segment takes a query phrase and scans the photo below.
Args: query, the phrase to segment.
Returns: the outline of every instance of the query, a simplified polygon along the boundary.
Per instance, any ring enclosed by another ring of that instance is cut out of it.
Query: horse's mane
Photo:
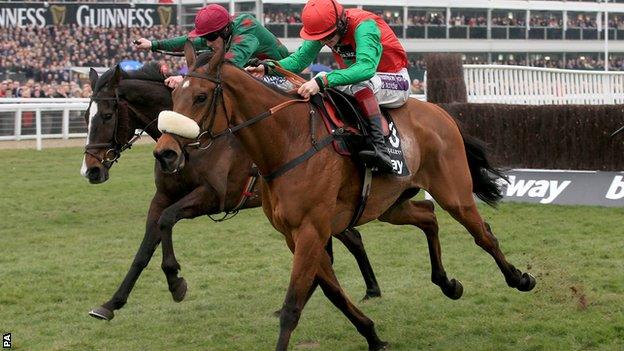
[[[296,93],[290,93],[272,84],[268,83],[263,80],[254,78],[257,81],[262,84],[266,87],[278,93],[283,96],[287,97],[290,99],[298,99],[302,98]],[[229,65],[241,71],[246,75],[250,75],[248,72],[229,61],[224,61],[224,63]]]
[[[130,71],[126,71],[122,70],[122,79],[134,79],[148,81],[158,82],[163,83],[166,77],[161,73],[159,63],[155,61],[152,61],[145,64],[140,68],[135,70]],[[115,66],[103,73],[97,81],[94,91],[98,91],[102,89],[111,79],[114,73],[117,66]]]

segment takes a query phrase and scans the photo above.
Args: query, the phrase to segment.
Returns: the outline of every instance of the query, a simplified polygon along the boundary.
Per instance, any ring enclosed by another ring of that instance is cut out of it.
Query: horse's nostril
[[[101,170],[97,167],[92,167],[87,170],[87,175],[90,180],[95,180],[99,179]]]
[[[164,150],[160,155],[160,157],[163,161],[168,162],[174,162],[177,158],[177,153],[174,151],[170,149],[166,149],[168,150]]]

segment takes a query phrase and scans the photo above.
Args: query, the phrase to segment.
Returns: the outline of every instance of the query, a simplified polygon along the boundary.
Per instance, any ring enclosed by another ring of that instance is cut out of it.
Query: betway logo
[[[509,175],[509,182],[505,191],[505,196],[510,197],[521,197],[542,198],[539,202],[543,204],[548,204],[555,200],[572,181],[567,180],[563,181],[549,180],[530,180],[518,179],[513,175]]]

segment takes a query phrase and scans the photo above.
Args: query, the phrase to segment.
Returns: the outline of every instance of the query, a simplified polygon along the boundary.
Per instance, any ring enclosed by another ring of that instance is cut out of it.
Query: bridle
[[[208,113],[203,115],[198,124],[200,128],[205,124],[207,119],[209,119],[207,128],[198,135],[195,142],[190,143],[181,148],[195,147],[202,150],[208,149],[213,145],[214,141],[229,134],[233,134],[260,121],[269,117],[278,111],[290,105],[303,102],[307,103],[310,99],[292,99],[275,106],[264,112],[240,124],[233,126],[228,113],[223,95],[223,91],[221,75],[221,69],[224,61],[225,49],[221,53],[221,58],[216,69],[216,76],[212,76],[208,74],[202,74],[195,71],[190,71],[187,76],[210,81],[216,85],[215,89],[213,90]],[[216,116],[217,100],[219,99],[226,117],[228,127],[222,131],[214,134],[213,129]],[[292,83],[296,85],[300,85],[306,82],[304,79],[276,65],[273,69],[286,77]],[[201,140],[206,137],[209,141],[206,146],[201,146]]]
[[[84,153],[93,157],[99,161],[102,165],[108,169],[121,157],[121,153],[126,150],[131,148],[134,143],[144,134],[148,127],[157,121],[157,118],[151,121],[139,132],[135,132],[132,138],[123,144],[119,142],[118,133],[120,118],[129,118],[128,113],[128,103],[120,98],[117,90],[115,93],[115,97],[91,97],[87,111],[89,111],[93,102],[97,103],[101,101],[113,101],[115,117],[113,132],[112,141],[107,143],[90,143],[86,145]],[[107,149],[103,157],[101,158],[90,150],[94,149]]]
[[[309,103],[309,98],[301,99],[291,99],[277,105],[262,113],[251,118],[240,124],[233,126],[227,112],[223,95],[223,91],[221,75],[221,71],[225,50],[221,54],[221,59],[216,69],[216,76],[212,76],[208,74],[203,74],[193,71],[189,72],[186,76],[207,80],[217,85],[213,91],[208,114],[203,115],[198,124],[200,128],[206,123],[206,119],[209,119],[207,128],[198,135],[196,141],[183,146],[177,138],[173,138],[179,143],[183,151],[187,147],[196,147],[204,150],[210,148],[216,140],[227,135],[235,133],[242,129],[246,128],[267,118],[282,109],[288,106],[299,103]],[[314,125],[314,119],[316,115],[314,108],[310,109],[311,140],[312,146],[305,152],[299,156],[287,162],[268,174],[262,174],[265,181],[270,181],[282,175],[293,168],[307,160],[327,146],[334,140],[343,136],[345,131],[341,128],[334,131],[319,141],[316,140]],[[213,129],[216,116],[217,99],[220,99],[223,107],[228,127],[217,133],[213,133]],[[209,139],[208,145],[204,147],[201,146],[201,141],[205,136]],[[280,68],[278,72],[283,73],[294,74]],[[299,82],[304,79],[299,78]]]

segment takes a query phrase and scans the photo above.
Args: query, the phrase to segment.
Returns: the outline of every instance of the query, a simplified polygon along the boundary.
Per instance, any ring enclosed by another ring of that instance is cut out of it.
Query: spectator
[[[0,98],[8,97],[7,96],[8,85],[6,81],[2,81],[0,84]]]
[[[424,92],[423,87],[419,79],[415,79],[412,81],[411,88],[411,93],[414,94],[423,94]]]

